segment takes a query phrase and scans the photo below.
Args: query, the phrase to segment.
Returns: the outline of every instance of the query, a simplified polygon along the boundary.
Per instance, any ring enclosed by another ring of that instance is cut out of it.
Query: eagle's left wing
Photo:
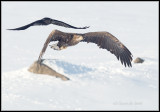
[[[106,49],[116,56],[119,61],[120,58],[120,60],[123,66],[124,63],[125,67],[126,67],[127,64],[129,67],[133,65],[131,63],[132,59],[132,55],[130,51],[115,37],[111,34],[107,32],[89,32],[91,33],[87,33],[83,35],[84,39],[83,41],[82,39],[82,41],[95,43],[96,44],[101,48]]]

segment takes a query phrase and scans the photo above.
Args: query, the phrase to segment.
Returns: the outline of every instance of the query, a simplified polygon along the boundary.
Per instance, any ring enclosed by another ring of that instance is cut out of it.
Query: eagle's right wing
[[[44,45],[41,51],[39,56],[38,61],[41,62],[41,59],[46,50],[48,45],[52,40],[54,37],[53,38],[55,31],[56,30],[53,30],[48,37],[45,43],[44,44]]]

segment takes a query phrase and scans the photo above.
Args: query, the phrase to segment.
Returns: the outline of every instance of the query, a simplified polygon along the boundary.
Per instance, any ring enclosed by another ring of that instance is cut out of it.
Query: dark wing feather
[[[52,24],[65,27],[67,28],[80,29],[84,29],[89,28],[89,26],[81,27],[77,27],[73,26],[61,21],[56,20],[52,20]]]
[[[107,32],[90,32],[92,33],[87,33],[83,35],[84,39],[83,41],[87,42],[91,42],[96,44],[101,48],[106,49],[116,56],[119,61],[120,58],[120,60],[123,66],[124,63],[125,67],[126,67],[127,64],[130,68],[132,66],[131,62],[132,60],[132,56],[131,52],[127,49],[128,48],[124,46],[116,37],[111,34]]]
[[[43,25],[47,25],[46,24],[43,20],[38,20],[29,24],[18,28],[12,29],[7,29],[10,30],[24,30],[30,27],[31,26]]]
[[[38,20],[36,21],[24,26],[18,28],[10,29],[7,30],[24,30],[30,27],[31,26],[43,25],[47,25],[52,24],[61,26],[69,28],[80,29],[85,29],[90,27],[81,27],[83,28],[79,27],[75,27],[66,23],[65,23],[61,21],[56,20],[49,18],[44,18],[40,20]]]

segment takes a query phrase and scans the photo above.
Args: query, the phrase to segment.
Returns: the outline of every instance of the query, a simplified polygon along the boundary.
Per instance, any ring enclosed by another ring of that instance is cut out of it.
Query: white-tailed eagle
[[[42,57],[45,52],[48,45],[51,41],[58,41],[58,43],[51,45],[51,49],[52,48],[55,50],[61,50],[66,48],[70,46],[73,46],[79,43],[80,42],[85,42],[89,43],[89,42],[97,44],[100,48],[105,49],[109,51],[116,56],[119,61],[120,58],[121,63],[125,65],[125,66],[132,67],[131,60],[132,62],[132,56],[131,52],[127,49],[127,47],[120,42],[117,38],[108,32],[91,32],[82,34],[78,33],[68,33],[62,32],[58,30],[53,30],[48,37],[41,51],[38,59],[40,63]]]

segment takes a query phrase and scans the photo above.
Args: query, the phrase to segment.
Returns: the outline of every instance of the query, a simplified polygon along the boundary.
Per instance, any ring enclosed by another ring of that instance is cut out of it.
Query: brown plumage
[[[51,46],[54,50],[61,50],[67,48],[67,47],[75,45],[79,43],[80,42],[85,42],[89,43],[89,42],[97,44],[100,48],[105,49],[106,49],[116,56],[119,61],[120,58],[121,63],[125,65],[126,68],[126,66],[130,67],[132,66],[131,62],[132,60],[132,56],[131,52],[127,49],[127,47],[122,44],[116,37],[111,34],[107,32],[91,32],[82,34],[74,33],[67,33],[56,30],[53,30],[48,37],[39,56],[39,59],[38,59],[41,63],[41,59],[46,50],[46,49],[48,45],[51,41],[58,41],[58,43]]]

